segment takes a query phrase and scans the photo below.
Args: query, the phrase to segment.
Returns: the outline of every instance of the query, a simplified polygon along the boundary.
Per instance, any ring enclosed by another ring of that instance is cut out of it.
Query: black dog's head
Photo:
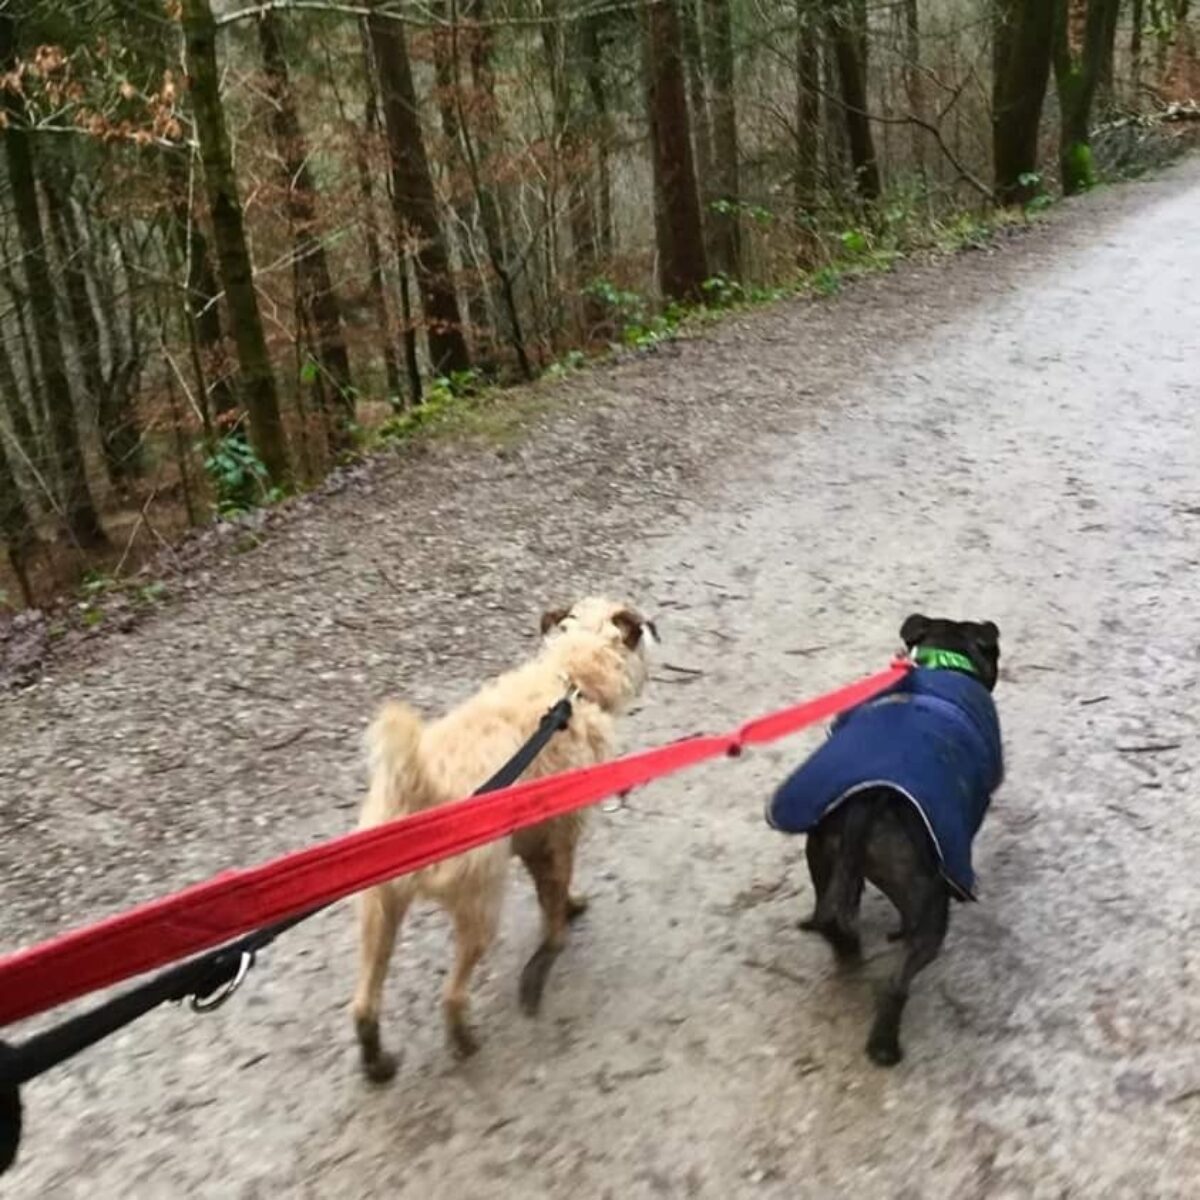
[[[963,622],[914,614],[905,619],[900,631],[901,639],[910,651],[916,651],[914,657],[919,666],[923,657],[926,665],[973,674],[990,691],[994,689],[998,674],[999,646],[999,630],[994,622]],[[972,668],[967,670],[967,663],[955,663],[955,657],[965,658]]]

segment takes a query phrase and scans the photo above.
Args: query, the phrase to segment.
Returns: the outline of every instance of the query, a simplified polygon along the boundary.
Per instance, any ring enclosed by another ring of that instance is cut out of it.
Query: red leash
[[[228,871],[201,883],[0,958],[0,1027],[127,979],[222,944],[244,934],[500,838],[520,829],[643,785],[717,756],[738,754],[745,747],[774,741],[864,702],[898,681],[911,668],[907,660],[897,660],[890,668],[818,698],[753,720],[730,734],[695,737],[605,763],[520,784],[403,817],[385,825],[344,835],[254,867]]]

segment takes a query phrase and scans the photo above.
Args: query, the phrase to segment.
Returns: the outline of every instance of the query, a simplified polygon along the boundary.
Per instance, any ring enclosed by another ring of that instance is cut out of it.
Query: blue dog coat
[[[959,897],[973,899],[972,841],[1003,778],[1003,755],[998,717],[990,692],[973,677],[954,671],[916,668],[881,695],[837,717],[826,742],[787,778],[767,805],[767,823],[786,833],[808,833],[839,803],[867,788],[886,787],[905,797],[922,817],[942,866],[943,875]]]

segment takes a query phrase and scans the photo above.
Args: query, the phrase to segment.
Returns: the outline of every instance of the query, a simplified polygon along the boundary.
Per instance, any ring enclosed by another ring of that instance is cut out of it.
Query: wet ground
[[[434,711],[533,647],[540,609],[596,587],[626,593],[657,617],[665,643],[644,705],[622,730],[630,748],[737,721],[879,668],[909,610],[995,619],[1001,628],[1008,777],[976,847],[982,903],[956,907],[945,954],[918,982],[905,1027],[907,1060],[888,1073],[863,1058],[873,985],[891,964],[884,905],[866,905],[870,960],[859,979],[836,974],[824,946],[793,928],[809,901],[801,842],[771,833],[760,815],[768,790],[819,733],[655,785],[596,812],[580,871],[594,902],[552,978],[542,1018],[529,1022],[516,1007],[516,972],[538,929],[527,883],[516,878],[501,942],[475,988],[483,1052],[459,1066],[442,1045],[436,1000],[451,951],[442,917],[430,911],[411,920],[390,981],[386,1027],[404,1062],[391,1087],[373,1089],[359,1079],[345,1007],[353,982],[353,922],[344,904],[286,936],[230,1005],[206,1019],[166,1009],[26,1089],[28,1131],[19,1166],[0,1182],[4,1197],[140,1196],[651,1197],[1185,1197],[1200,1179],[1200,615],[1200,161],[1148,182],[1094,194],[1011,246],[864,282],[830,304],[792,303],[730,320],[701,338],[561,385],[531,434],[509,449],[438,447],[419,460],[380,466],[232,562],[199,572],[183,600],[0,704],[0,933],[5,949],[169,888],[351,827],[361,790],[358,737],[376,701],[394,691]]]

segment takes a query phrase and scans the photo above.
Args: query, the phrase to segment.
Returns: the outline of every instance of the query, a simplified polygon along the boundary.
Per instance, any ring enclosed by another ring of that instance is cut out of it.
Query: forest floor
[[[982,903],[957,907],[944,956],[918,980],[905,1028],[907,1060],[885,1073],[862,1056],[874,983],[892,963],[883,904],[867,902],[870,959],[860,978],[838,975],[824,946],[793,928],[809,901],[802,845],[765,827],[762,801],[819,732],[651,787],[595,812],[580,871],[594,904],[552,976],[542,1018],[530,1022],[516,1008],[516,970],[537,937],[536,907],[525,878],[515,876],[501,941],[477,979],[474,1012],[485,1046],[463,1066],[443,1048],[437,1003],[450,951],[444,919],[422,911],[408,925],[388,991],[385,1032],[404,1057],[397,1080],[381,1090],[359,1079],[346,1007],[355,963],[352,912],[343,903],[281,939],[232,1002],[210,1018],[166,1008],[26,1088],[27,1137],[3,1196],[729,1197],[1185,1197],[1200,1174],[1200,630],[1200,160],[1193,158],[1149,181],[1095,192],[1008,245],[863,281],[829,303],[783,303],[547,390],[520,437],[432,443],[422,454],[379,459],[270,525],[260,546],[198,558],[156,616],[56,657],[35,684],[0,700],[0,945],[6,949],[197,879],[349,829],[361,794],[360,732],[379,699],[398,692],[434,712],[533,648],[539,611],[594,588],[627,595],[657,618],[664,643],[644,705],[622,730],[629,748],[729,724],[880,668],[910,610],[995,619],[1002,630],[1001,706],[1009,774],[977,845]]]

